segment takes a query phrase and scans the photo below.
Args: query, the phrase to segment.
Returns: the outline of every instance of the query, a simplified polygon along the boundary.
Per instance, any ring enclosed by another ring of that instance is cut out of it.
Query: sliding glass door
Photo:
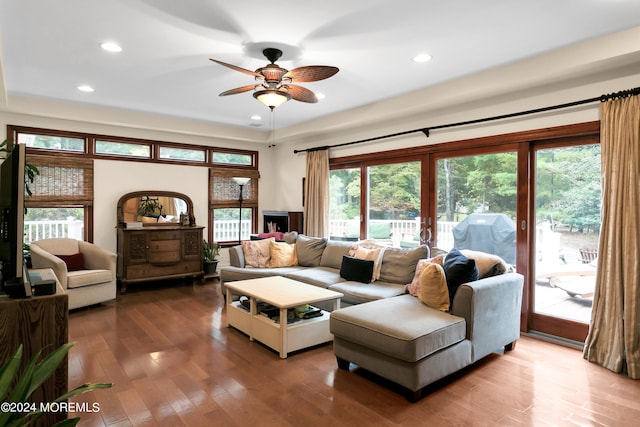
[[[422,160],[409,160],[390,163],[366,165],[356,168],[334,169],[330,171],[330,239],[355,241],[361,239],[370,239],[383,243],[406,247],[416,247],[424,242],[420,237],[425,235],[421,220],[422,186]]]
[[[437,208],[435,219],[435,246],[448,252],[451,248],[468,249],[492,253],[501,256],[506,262],[515,266],[516,262],[516,212],[517,190],[517,152],[505,152],[501,153],[438,158],[435,165],[437,186],[436,190]]]
[[[581,342],[586,337],[592,304],[600,222],[600,160],[598,122],[583,124],[538,130],[366,155],[358,158],[333,159],[330,181],[331,191],[331,237],[349,240],[371,238],[406,247],[424,244],[446,251],[454,247],[488,252],[498,255],[525,277],[521,328]]]
[[[421,161],[410,161],[371,166],[367,167],[367,185],[366,238],[379,241],[383,243],[392,243],[396,246],[414,247],[420,245],[421,191]]]
[[[589,145],[543,148],[534,150],[535,191],[534,204],[536,226],[534,244],[533,327],[557,335],[559,330],[570,331],[562,335],[580,342],[586,337],[587,326],[590,321],[595,285],[596,261],[598,253],[598,242],[601,220],[600,216],[601,198],[600,165],[600,144]]]

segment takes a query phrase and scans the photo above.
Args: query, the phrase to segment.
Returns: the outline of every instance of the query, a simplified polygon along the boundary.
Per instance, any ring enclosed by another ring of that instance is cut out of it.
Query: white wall
[[[94,213],[94,243],[116,252],[116,208],[118,200],[123,194],[134,191],[153,190],[173,191],[182,193],[190,197],[194,205],[194,214],[198,225],[207,226],[208,204],[208,169],[203,167],[105,160],[95,160],[94,165],[94,192],[95,196]],[[205,228],[204,237],[208,234]]]

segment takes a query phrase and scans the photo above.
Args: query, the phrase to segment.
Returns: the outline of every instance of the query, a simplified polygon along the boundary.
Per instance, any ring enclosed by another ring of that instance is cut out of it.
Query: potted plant
[[[219,243],[210,243],[206,241],[208,240],[203,240],[203,247],[204,269],[204,276],[210,276],[216,273],[218,261],[218,257],[220,253]]]
[[[149,217],[157,219],[162,213],[163,206],[159,202],[157,197],[144,196],[140,198],[138,209],[138,215],[141,217]]]
[[[23,426],[34,422],[45,415],[42,405],[37,405],[33,403],[27,403],[32,393],[50,377],[61,363],[66,363],[65,358],[69,350],[75,343],[66,343],[38,361],[43,350],[38,351],[34,356],[30,358],[21,372],[20,367],[22,361],[23,351],[22,343],[15,352],[0,368],[0,402],[14,402],[21,410],[13,412],[9,411],[0,411],[0,426]],[[90,391],[112,387],[112,383],[100,383],[96,384],[84,384],[55,399],[54,401],[45,403],[54,407],[61,402],[65,402],[68,398]],[[55,426],[75,426],[80,421],[80,417],[66,419],[55,424]]]

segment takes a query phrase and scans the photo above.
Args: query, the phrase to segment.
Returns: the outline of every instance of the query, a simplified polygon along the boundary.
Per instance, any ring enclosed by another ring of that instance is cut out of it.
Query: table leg
[[[231,291],[227,286],[226,291],[226,298],[227,310],[227,314],[229,311],[229,307],[231,307],[232,303],[232,295]],[[227,320],[227,326],[229,327],[231,326]]]
[[[250,308],[249,337],[250,341],[254,341],[253,332],[253,325],[254,317],[257,313],[257,302],[255,298],[254,297],[250,297]]]
[[[280,358],[287,358],[288,339],[287,332],[287,322],[288,320],[287,315],[288,309],[284,308],[280,308],[280,320],[279,324],[280,328]]]

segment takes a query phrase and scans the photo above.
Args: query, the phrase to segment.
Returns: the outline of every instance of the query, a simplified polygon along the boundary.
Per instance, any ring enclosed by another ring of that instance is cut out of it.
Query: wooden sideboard
[[[127,283],[142,282],[154,280],[198,276],[203,276],[203,261],[202,254],[203,226],[172,226],[146,226],[141,228],[133,229],[118,226],[117,235],[117,248],[118,260],[117,277],[120,282],[122,292],[126,292]]]

